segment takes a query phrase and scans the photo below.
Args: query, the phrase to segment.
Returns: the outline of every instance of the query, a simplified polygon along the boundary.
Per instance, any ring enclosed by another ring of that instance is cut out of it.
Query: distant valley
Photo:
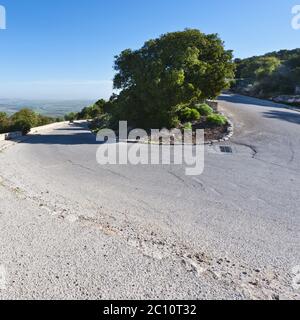
[[[96,101],[90,100],[45,100],[31,100],[9,99],[0,99],[0,112],[5,112],[9,114],[12,114],[25,107],[29,108],[43,115],[55,117],[59,117],[63,116],[68,113],[73,112],[79,112],[81,109],[94,103]]]

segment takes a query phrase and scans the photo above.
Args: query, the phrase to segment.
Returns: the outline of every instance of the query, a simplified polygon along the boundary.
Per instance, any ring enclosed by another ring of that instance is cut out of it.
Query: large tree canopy
[[[234,68],[231,51],[226,51],[221,40],[216,34],[206,35],[197,30],[187,30],[180,32],[168,33],[157,39],[146,42],[142,48],[135,51],[128,49],[116,57],[115,66],[117,73],[114,80],[114,87],[121,92],[114,99],[113,115],[120,120],[127,120],[134,126],[149,128],[171,127],[178,121],[177,116],[179,109],[208,98],[213,98],[220,94],[221,90],[227,87],[229,79],[233,79]]]

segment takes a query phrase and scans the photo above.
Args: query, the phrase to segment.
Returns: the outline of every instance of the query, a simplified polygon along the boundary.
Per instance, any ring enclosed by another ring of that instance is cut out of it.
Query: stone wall
[[[216,100],[206,100],[206,103],[216,112],[218,112],[218,101]]]
[[[37,134],[44,131],[51,129],[56,129],[54,128],[58,127],[63,124],[67,124],[69,122],[57,122],[59,123],[54,123],[47,125],[34,128],[31,129],[29,133],[30,134]],[[0,134],[0,141],[17,139],[18,138],[22,137],[22,132],[12,132],[8,133]]]
[[[22,136],[22,132],[12,132],[8,133],[0,134],[0,141],[9,140],[15,139],[20,137]]]

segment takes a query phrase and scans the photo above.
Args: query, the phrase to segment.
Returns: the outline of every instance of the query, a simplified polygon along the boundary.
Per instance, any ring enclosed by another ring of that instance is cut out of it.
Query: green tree
[[[42,126],[50,124],[56,121],[55,120],[55,119],[51,117],[49,117],[42,115],[38,114],[37,117],[37,126]]]
[[[77,114],[75,112],[71,112],[64,116],[66,122],[67,121],[73,121],[77,119]]]
[[[279,95],[293,95],[295,92],[295,88],[300,85],[300,49],[296,49],[294,50],[283,50],[266,54],[262,56],[257,56],[245,59],[236,59],[235,61],[237,68],[236,75],[236,79],[238,79],[232,88],[240,92],[264,98],[270,98]]]
[[[117,73],[114,79],[114,88],[120,90],[120,94],[114,100],[111,110],[113,116],[119,120],[128,120],[130,125],[148,128],[172,127],[177,120],[178,105],[193,105],[207,98],[216,98],[224,88],[228,87],[228,79],[232,79],[234,74],[234,65],[232,61],[232,52],[224,49],[223,43],[217,34],[206,35],[197,30],[186,30],[182,32],[167,33],[159,38],[146,42],[141,49],[134,51],[127,49],[116,57],[115,66]]]
[[[83,119],[81,120],[90,119],[94,119],[102,115],[103,114],[103,110],[106,103],[106,101],[102,99],[100,100],[99,100],[94,104],[91,106],[83,108],[78,114],[77,117],[77,119]]]
[[[272,75],[275,71],[277,71],[281,63],[279,59],[275,57],[263,57],[259,59],[257,63],[257,68],[255,71],[255,75],[258,80],[259,80]]]
[[[266,57],[262,56],[264,57],[255,57],[243,60],[238,59],[234,60],[237,65],[237,69],[236,76],[238,78],[250,79],[254,80],[258,80],[270,75],[275,71],[276,71],[281,64],[281,62],[278,58],[274,57]]]
[[[22,131],[23,134],[27,134],[30,130],[32,128],[38,125],[38,115],[30,109],[25,108],[23,109],[22,109],[11,117],[11,121],[13,122],[13,130],[18,131]]]
[[[0,112],[0,133],[4,133],[9,131],[10,125],[10,121],[8,115],[4,112]]]

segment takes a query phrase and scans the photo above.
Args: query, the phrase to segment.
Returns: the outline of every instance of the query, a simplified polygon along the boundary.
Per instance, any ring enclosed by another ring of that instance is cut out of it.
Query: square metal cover
[[[232,148],[229,146],[220,146],[220,151],[223,153],[228,153],[232,154],[233,152]]]

